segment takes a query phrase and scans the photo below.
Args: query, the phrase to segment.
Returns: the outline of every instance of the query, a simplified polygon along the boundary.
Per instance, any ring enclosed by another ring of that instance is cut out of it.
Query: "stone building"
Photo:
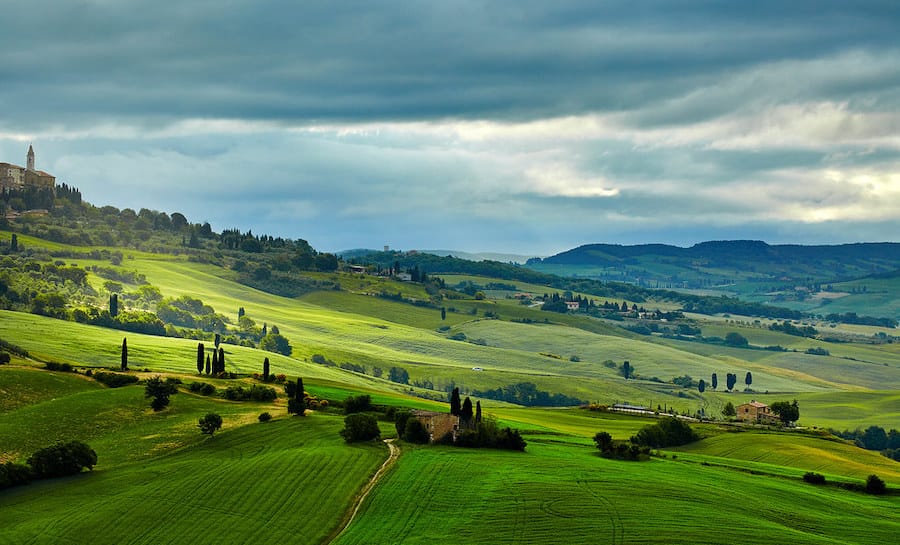
[[[459,428],[459,417],[446,413],[423,410],[415,410],[411,412],[423,425],[429,434],[429,441],[432,442],[439,440],[448,434],[452,434],[453,440],[456,441],[456,434]]]
[[[770,411],[769,406],[763,403],[752,400],[751,402],[740,405],[736,408],[736,418],[745,422],[764,423],[773,423],[778,421],[778,417]]]
[[[30,144],[26,158],[26,167],[22,167],[11,163],[0,163],[0,191],[17,190],[21,190],[27,188],[40,188],[53,189],[55,186],[55,177],[48,173],[35,168],[35,154],[32,146]]]

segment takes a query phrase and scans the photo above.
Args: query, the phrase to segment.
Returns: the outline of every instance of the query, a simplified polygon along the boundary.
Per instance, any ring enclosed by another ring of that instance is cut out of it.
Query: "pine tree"
[[[197,363],[196,363],[198,374],[202,374],[204,369],[204,356],[205,348],[203,343],[198,343],[197,354]]]
[[[127,338],[123,338],[121,350],[121,370],[125,371],[128,370],[128,355],[127,342]]]
[[[458,387],[454,387],[451,394],[450,403],[450,414],[456,416],[460,416],[461,407],[461,403],[459,389]]]

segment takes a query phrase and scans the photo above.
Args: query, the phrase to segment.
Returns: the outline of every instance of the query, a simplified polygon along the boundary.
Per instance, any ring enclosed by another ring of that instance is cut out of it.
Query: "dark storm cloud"
[[[37,1],[4,7],[5,30],[0,36],[0,65],[4,73],[0,102],[17,106],[3,113],[7,127],[27,132],[37,126],[94,123],[98,118],[126,120],[131,123],[160,123],[184,117],[276,120],[287,123],[316,121],[409,120],[454,118],[518,120],[601,111],[635,110],[679,97],[741,69],[771,62],[814,60],[849,50],[876,51],[896,49],[897,11],[893,3],[795,2],[714,3],[630,2],[295,2],[291,1],[185,2]],[[739,94],[686,105],[683,112],[647,112],[646,123],[710,117],[740,105],[731,101],[747,98]],[[881,85],[897,100],[897,70],[867,82],[848,82],[832,91],[867,97],[873,85]],[[822,95],[830,89],[793,90],[796,95]],[[770,89],[760,90],[775,101]]]

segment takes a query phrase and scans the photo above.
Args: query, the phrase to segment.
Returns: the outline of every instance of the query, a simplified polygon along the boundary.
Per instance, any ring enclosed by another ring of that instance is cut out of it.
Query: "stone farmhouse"
[[[15,190],[22,190],[28,188],[38,188],[53,189],[55,186],[55,177],[47,172],[35,169],[35,154],[32,146],[30,144],[26,156],[26,167],[22,167],[14,164],[0,162],[0,192]]]
[[[769,406],[763,403],[752,400],[751,402],[740,405],[736,408],[736,418],[741,421],[757,423],[774,423],[779,420],[777,416],[769,410]]]
[[[429,435],[429,441],[432,442],[439,440],[447,434],[451,434],[454,442],[456,439],[456,434],[459,429],[459,417],[448,413],[423,410],[415,410],[411,413],[422,423]]]

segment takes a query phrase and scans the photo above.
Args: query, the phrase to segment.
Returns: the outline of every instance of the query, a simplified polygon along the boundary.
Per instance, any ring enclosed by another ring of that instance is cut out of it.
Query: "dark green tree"
[[[461,405],[461,401],[460,397],[459,388],[455,387],[451,392],[450,403],[450,414],[456,416],[460,416]]]
[[[888,444],[888,436],[884,429],[878,426],[869,426],[863,433],[862,440],[866,449],[880,451],[886,449]]]
[[[728,390],[732,390],[734,387],[736,383],[737,379],[736,374],[731,373],[727,373],[726,378],[726,386]]]
[[[344,420],[346,426],[340,431],[340,435],[348,442],[366,441],[376,439],[380,436],[380,430],[378,426],[377,420],[374,416],[364,413],[355,413],[346,416]]]
[[[726,336],[724,340],[725,344],[730,346],[741,347],[746,347],[749,345],[749,341],[742,335],[736,332],[729,332]]]
[[[704,393],[704,392],[706,388],[706,384],[704,379],[700,379],[699,383],[698,384],[698,389],[700,393]]]
[[[128,357],[127,338],[123,338],[121,350],[121,361],[120,368],[124,371],[128,370]]]
[[[261,339],[259,345],[260,349],[288,356],[292,353],[292,348],[287,338],[279,334],[270,332]]]
[[[429,443],[430,439],[430,435],[426,428],[422,423],[422,422],[413,416],[405,420],[405,425],[402,437],[405,441],[421,444]]]
[[[711,385],[714,390],[717,389],[718,381],[717,374],[713,373],[711,377]]]
[[[480,403],[480,401],[476,401],[475,419],[475,423],[477,424],[482,422],[482,411]]]
[[[197,354],[197,360],[196,365],[198,374],[202,374],[204,369],[204,364],[205,356],[204,358],[205,348],[203,343],[198,343]]]
[[[270,364],[268,357],[264,357],[263,368],[263,380],[267,382],[269,380]]]
[[[388,379],[392,381],[401,384],[409,384],[409,375],[407,371],[403,368],[397,367],[391,367],[389,371]]]
[[[751,385],[753,380],[752,379],[752,374],[749,370],[746,374],[745,379],[745,383],[748,389]]]
[[[261,330],[261,337],[265,337],[268,333],[268,327],[266,323],[265,322]]]
[[[217,374],[218,372],[218,350],[214,349],[212,352],[211,373],[212,374]]]
[[[462,407],[459,414],[461,421],[467,425],[471,425],[474,415],[473,406],[470,398],[467,396],[463,402]]]
[[[633,378],[634,374],[634,369],[631,365],[629,361],[624,361],[620,369],[620,374],[626,379]]]
[[[217,348],[218,348],[221,342],[221,337],[220,333],[215,333],[214,340],[214,347]]]
[[[18,241],[17,234],[13,233],[11,236],[10,247],[10,252],[17,252],[18,250]]]
[[[145,397],[152,398],[151,405],[154,411],[160,411],[170,404],[170,396],[177,393],[177,385],[173,382],[167,380],[163,380],[159,375],[145,380]]]
[[[866,484],[866,492],[870,494],[877,495],[883,495],[886,491],[886,486],[883,480],[876,475],[872,474],[867,477]]]
[[[208,353],[206,356],[205,368],[205,372],[207,375],[211,374],[212,369],[211,366],[211,361],[210,356]],[[212,352],[215,354],[215,351]]]
[[[732,417],[736,416],[736,411],[734,406],[731,401],[727,401],[723,407],[722,414],[726,417]]]
[[[288,414],[295,414],[298,416],[305,416],[306,404],[306,400],[303,381],[302,377],[298,377],[295,384],[286,384],[285,387],[286,391],[289,396],[288,405]]]
[[[244,307],[239,307],[238,314],[238,319],[239,319],[245,315],[245,311]]]
[[[609,450],[613,443],[613,437],[607,432],[603,431],[597,433],[593,438],[597,448],[602,451],[606,451]]]
[[[198,426],[203,434],[213,436],[215,432],[221,428],[223,422],[221,416],[215,413],[209,413],[198,420]]]
[[[97,462],[97,453],[86,444],[80,441],[75,440],[64,443],[60,442],[52,446],[40,449],[28,458],[27,462],[30,466],[35,477],[42,478],[50,478],[76,474],[81,472],[84,468],[91,470]]]
[[[792,402],[781,401],[770,404],[770,410],[777,415],[783,424],[788,425],[799,420],[799,406],[796,400]]]
[[[447,308],[443,307],[441,309],[441,319],[442,321],[446,319],[446,309]]]
[[[118,314],[118,296],[116,293],[112,293],[109,298],[109,313],[111,317],[115,318]]]
[[[225,357],[224,348],[220,346],[218,350],[218,373],[225,373]]]

